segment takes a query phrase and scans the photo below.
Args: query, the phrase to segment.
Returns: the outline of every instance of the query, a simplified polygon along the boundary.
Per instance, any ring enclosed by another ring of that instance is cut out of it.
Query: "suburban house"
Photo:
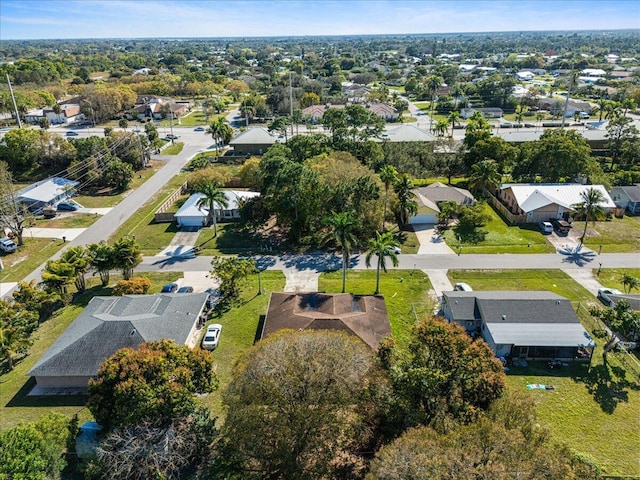
[[[339,109],[343,109],[347,105],[342,105],[338,104],[336,105],[328,104],[323,105],[312,105],[303,109],[302,112],[304,118],[309,119],[312,123],[316,124],[322,121],[323,114],[330,108]]]
[[[264,128],[259,127],[249,129],[241,133],[231,140],[229,144],[234,150],[235,155],[263,155],[269,147],[276,143],[276,139]]]
[[[84,119],[84,114],[81,113],[80,104],[59,104],[60,112],[56,113],[53,108],[33,109],[26,112],[25,117],[25,123],[39,123],[42,118],[47,118],[51,125],[66,124],[70,124]]]
[[[616,206],[604,187],[599,185],[563,184],[537,184],[502,184],[499,190],[498,197],[511,214],[515,215],[522,219],[519,223],[536,223],[553,219],[568,219],[575,212],[575,206],[584,202],[580,194],[591,188],[593,188],[600,191],[604,199],[600,205],[606,213],[611,213],[615,210]]]
[[[122,348],[136,348],[142,343],[172,338],[177,344],[193,347],[197,341],[196,329],[198,320],[204,311],[208,293],[181,294],[129,295],[108,297],[100,296],[94,297],[80,314],[43,355],[28,373],[37,381],[36,393],[46,394],[54,390],[87,390],[89,379],[97,375],[101,363]]]
[[[22,189],[17,192],[17,200],[26,205],[31,212],[36,213],[40,212],[44,207],[49,206],[66,199],[71,196],[74,187],[78,185],[79,182],[60,177],[52,177],[32,184]]]
[[[191,195],[174,215],[176,222],[179,227],[199,227],[206,226],[208,219],[209,210],[208,206],[198,206],[198,202],[205,196],[200,193],[196,193]],[[229,190],[223,190],[227,201],[227,206],[223,208],[217,204],[215,211],[217,220],[235,220],[240,218],[239,208],[243,201],[261,195],[257,192]]]
[[[583,112],[590,115],[592,108],[588,102],[571,98],[567,101],[550,98],[540,98],[538,101],[538,107],[543,110],[547,110],[554,114],[563,114],[565,107],[565,103],[567,103],[566,113],[566,117],[570,118],[574,116],[576,112]]]
[[[533,72],[529,71],[521,71],[516,73],[516,76],[517,80],[522,81],[528,82],[533,81],[534,77],[535,79],[535,75]]]
[[[460,114],[462,119],[467,119],[471,118],[476,111],[481,113],[485,118],[502,118],[503,114],[503,110],[501,108],[495,107],[478,108],[474,107],[475,108],[462,108]]]
[[[413,125],[404,124],[399,126],[386,131],[387,132],[382,133],[381,138],[373,140],[380,142],[391,142],[395,143],[404,142],[433,142],[437,138],[432,134]]]
[[[410,220],[410,224],[430,224],[437,223],[437,216],[440,212],[439,204],[443,202],[453,201],[458,205],[472,205],[475,201],[473,195],[467,190],[460,188],[446,185],[440,182],[436,182],[427,186],[412,190],[416,197],[415,199],[418,205],[418,211]]]
[[[157,120],[164,118],[168,118],[170,113],[174,119],[184,116],[190,110],[190,103],[187,101],[178,101],[153,95],[139,95],[136,101],[136,104],[132,110],[135,112],[138,119],[151,118]]]
[[[371,91],[370,87],[360,84],[355,84],[346,82],[342,84],[343,88],[343,92],[346,97],[348,102],[353,103],[365,103]]]
[[[640,294],[622,293],[620,294],[609,294],[608,297],[611,302],[610,306],[614,309],[617,303],[623,300],[627,301],[631,310],[640,311]]]
[[[388,104],[375,102],[373,103],[366,104],[366,108],[370,111],[378,116],[384,120],[388,122],[392,122],[397,121],[399,116],[397,110],[392,106]]]
[[[442,308],[446,319],[465,328],[469,334],[482,337],[492,349],[497,357],[506,357],[526,359],[552,359],[571,360],[579,356],[579,350],[590,350],[596,346],[581,324],[569,300],[554,293],[545,291],[492,291],[472,292],[451,291],[443,293]]]
[[[640,184],[636,184],[631,186],[616,186],[611,189],[611,196],[616,205],[627,210],[633,214],[640,214]]]
[[[266,338],[271,334],[282,329],[303,330],[324,330],[329,329],[342,331],[357,336],[374,350],[378,348],[380,341],[391,334],[391,330],[384,297],[367,295],[360,296],[346,293],[338,294],[314,293],[281,293],[275,292],[271,295],[260,338]]]

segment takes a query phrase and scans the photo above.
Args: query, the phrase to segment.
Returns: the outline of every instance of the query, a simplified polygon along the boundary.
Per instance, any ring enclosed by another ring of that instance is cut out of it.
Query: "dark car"
[[[204,127],[198,127],[194,128],[194,131],[203,132],[205,131]]]
[[[67,131],[66,134],[66,136],[78,136],[79,134],[77,132],[73,131]]]
[[[556,233],[557,234],[563,236],[567,236],[572,226],[571,224],[564,220],[553,220],[552,223],[554,229]]]
[[[175,283],[169,283],[171,284],[167,284],[162,287],[161,293],[173,293],[177,291],[178,289],[178,285]]]
[[[78,210],[78,206],[75,204],[71,202],[59,202],[56,207],[58,211],[74,211]]]
[[[193,293],[194,290],[192,286],[182,286],[184,287],[180,287],[177,291],[177,293]]]

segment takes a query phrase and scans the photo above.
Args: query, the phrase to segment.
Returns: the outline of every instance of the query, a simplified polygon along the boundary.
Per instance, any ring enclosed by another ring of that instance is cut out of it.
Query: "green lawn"
[[[78,413],[81,423],[91,417],[85,406],[87,396],[67,396],[33,397],[26,396],[34,386],[36,381],[25,375],[42,355],[77,316],[92,297],[98,295],[111,295],[111,288],[101,288],[98,278],[87,277],[88,290],[82,295],[76,295],[72,304],[58,311],[55,316],[41,324],[35,334],[35,342],[29,350],[29,355],[18,360],[13,371],[9,372],[1,369],[0,380],[0,429],[7,429],[13,427],[21,421],[30,422],[51,411],[56,411],[70,417]],[[139,275],[151,279],[153,292],[159,291],[164,284],[178,279],[182,274],[176,272],[164,272],[160,273],[144,273]],[[112,276],[111,285],[115,284],[119,277]]]
[[[58,214],[55,218],[47,219],[42,217],[36,219],[35,228],[86,228],[93,224],[100,216],[93,214],[72,212],[70,213]]]
[[[239,224],[231,222],[232,223],[218,223],[218,238],[214,237],[214,230],[213,226],[205,227],[201,229],[196,243],[200,248],[200,255],[207,255],[250,254],[264,251],[262,239],[259,235],[253,233],[242,229]]]
[[[600,245],[602,245],[602,253],[640,252],[640,216],[629,216],[625,215],[622,219],[612,218],[611,221],[601,221],[594,224],[590,222],[584,244],[595,251],[599,251]],[[578,221],[573,221],[574,228],[581,236],[584,229],[584,222]]]
[[[610,288],[615,288],[625,292],[625,287],[622,283],[622,278],[623,274],[627,274],[639,279],[640,279],[640,268],[624,268],[612,269],[602,268],[598,277],[599,282],[604,286]],[[638,289],[630,291],[634,294],[639,293]],[[593,274],[597,275],[597,269],[593,269]]]
[[[145,182],[159,170],[166,163],[157,161],[151,161],[148,167],[140,171],[135,172],[134,176],[131,183],[130,189],[125,192],[114,194],[95,194],[79,195],[74,197],[74,200],[84,207],[89,208],[101,208],[112,207],[119,203],[125,195],[136,189]]]
[[[462,243],[462,253],[484,254],[529,253],[554,253],[555,249],[537,229],[535,225],[508,226],[490,205],[486,204],[484,211],[491,218],[484,228],[488,233],[483,241],[475,245]],[[444,239],[449,246],[456,252],[458,243],[452,228],[445,232]]]
[[[135,235],[137,240],[142,247],[143,255],[154,255],[167,246],[177,231],[175,223],[154,223],[154,216],[155,212],[162,204],[185,180],[185,174],[179,174],[174,177],[146,203],[141,207],[110,236],[112,242],[126,235]]]
[[[391,325],[392,335],[400,344],[408,340],[412,328],[416,321],[416,316],[421,319],[432,314],[434,309],[434,305],[428,294],[431,285],[427,276],[421,270],[397,270],[390,268],[387,273],[381,272],[380,285],[380,293],[384,296]],[[375,268],[370,270],[348,270],[346,289],[349,293],[371,295],[375,292],[376,274]],[[335,292],[340,292],[342,288],[342,275],[341,271],[320,274],[318,291]]]
[[[508,388],[525,392],[527,384],[536,383],[555,385],[556,391],[527,390],[536,402],[539,422],[550,430],[554,437],[569,444],[575,450],[589,454],[610,474],[640,475],[640,465],[637,454],[639,444],[640,418],[637,411],[640,404],[640,374],[626,354],[614,352],[609,354],[609,365],[603,365],[601,351],[603,341],[597,340],[599,345],[594,354],[591,364],[573,364],[562,370],[548,370],[544,364],[534,363],[526,368],[513,367],[508,373]],[[452,282],[463,281],[470,284],[475,290],[550,290],[571,300],[575,307],[579,306],[578,315],[587,329],[592,332],[596,323],[587,312],[586,305],[598,303],[592,295],[560,270],[514,270],[498,271],[476,270],[458,271],[452,270],[447,273]]]
[[[164,155],[175,155],[179,154],[182,150],[184,146],[184,142],[176,142],[176,143],[163,149],[161,153]]]
[[[0,273],[0,282],[19,282],[55,253],[64,245],[61,239],[39,238],[31,238],[26,235],[23,239],[24,243],[16,252],[9,254],[4,254],[2,257],[4,268]]]

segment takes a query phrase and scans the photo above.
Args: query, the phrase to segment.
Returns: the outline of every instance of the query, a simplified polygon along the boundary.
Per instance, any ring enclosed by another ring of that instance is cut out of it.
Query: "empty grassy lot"
[[[63,214],[59,214],[55,217],[50,219],[42,218],[37,219],[34,226],[38,228],[86,228],[93,224],[99,217],[98,215],[85,213],[71,212],[66,212]]]
[[[602,253],[640,252],[640,216],[630,216],[626,215],[620,219],[614,217],[609,221],[599,221],[594,224],[590,222],[584,244],[589,248],[595,251],[599,251],[600,245],[602,245]],[[584,229],[584,222],[578,221],[573,221],[574,229],[581,236]]]
[[[490,217],[484,229],[488,232],[485,239],[477,244],[462,243],[462,253],[485,254],[525,253],[529,254],[540,253],[554,253],[555,249],[542,234],[538,231],[534,225],[508,226],[489,204],[485,204],[484,212]],[[444,233],[444,238],[449,247],[456,251],[458,243],[452,228]]]
[[[637,454],[639,446],[640,417],[637,412],[640,401],[640,386],[639,369],[634,364],[638,359],[616,351],[609,354],[607,365],[603,361],[601,348],[604,342],[596,338],[598,344],[590,364],[576,363],[560,370],[548,370],[545,363],[534,362],[526,368],[512,367],[508,374],[508,388],[525,391],[536,401],[539,423],[549,429],[554,438],[567,443],[575,450],[591,455],[608,474],[640,475],[640,465]],[[500,271],[472,270],[467,271],[449,271],[449,277],[454,282],[463,281],[470,284],[475,290],[550,290],[571,300],[584,326],[591,334],[596,323],[589,315],[586,306],[599,303],[591,294],[560,270],[518,270]],[[555,391],[537,390],[526,390],[526,385],[532,383],[555,385]]]
[[[23,239],[24,243],[16,252],[8,254],[2,254],[2,261],[5,268],[0,271],[0,282],[17,282],[21,280],[34,270],[60,249],[64,245],[61,239],[39,238],[31,238],[26,235]]]
[[[100,295],[111,295],[111,287],[101,288],[98,278],[87,277],[87,290],[84,294],[75,296],[72,304],[61,309],[50,319],[42,323],[34,334],[35,342],[29,350],[29,355],[18,360],[13,371],[6,372],[4,363],[0,365],[0,429],[7,429],[13,427],[21,421],[30,422],[51,411],[56,411],[70,417],[78,413],[81,422],[89,419],[90,414],[84,406],[87,400],[87,396],[67,396],[33,397],[26,396],[35,384],[35,380],[25,376],[37,361],[79,314],[93,296]],[[182,275],[176,272],[163,272],[161,273],[144,273],[137,275],[149,278],[152,284],[150,292],[158,292],[165,283],[174,281]],[[110,284],[114,285],[119,280],[119,276],[113,275]]]

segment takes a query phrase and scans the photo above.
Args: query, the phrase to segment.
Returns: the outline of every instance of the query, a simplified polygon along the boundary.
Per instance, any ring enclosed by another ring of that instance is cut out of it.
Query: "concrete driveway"
[[[449,254],[454,255],[455,253],[444,241],[436,231],[434,224],[415,224],[413,227],[420,244],[418,254]]]

